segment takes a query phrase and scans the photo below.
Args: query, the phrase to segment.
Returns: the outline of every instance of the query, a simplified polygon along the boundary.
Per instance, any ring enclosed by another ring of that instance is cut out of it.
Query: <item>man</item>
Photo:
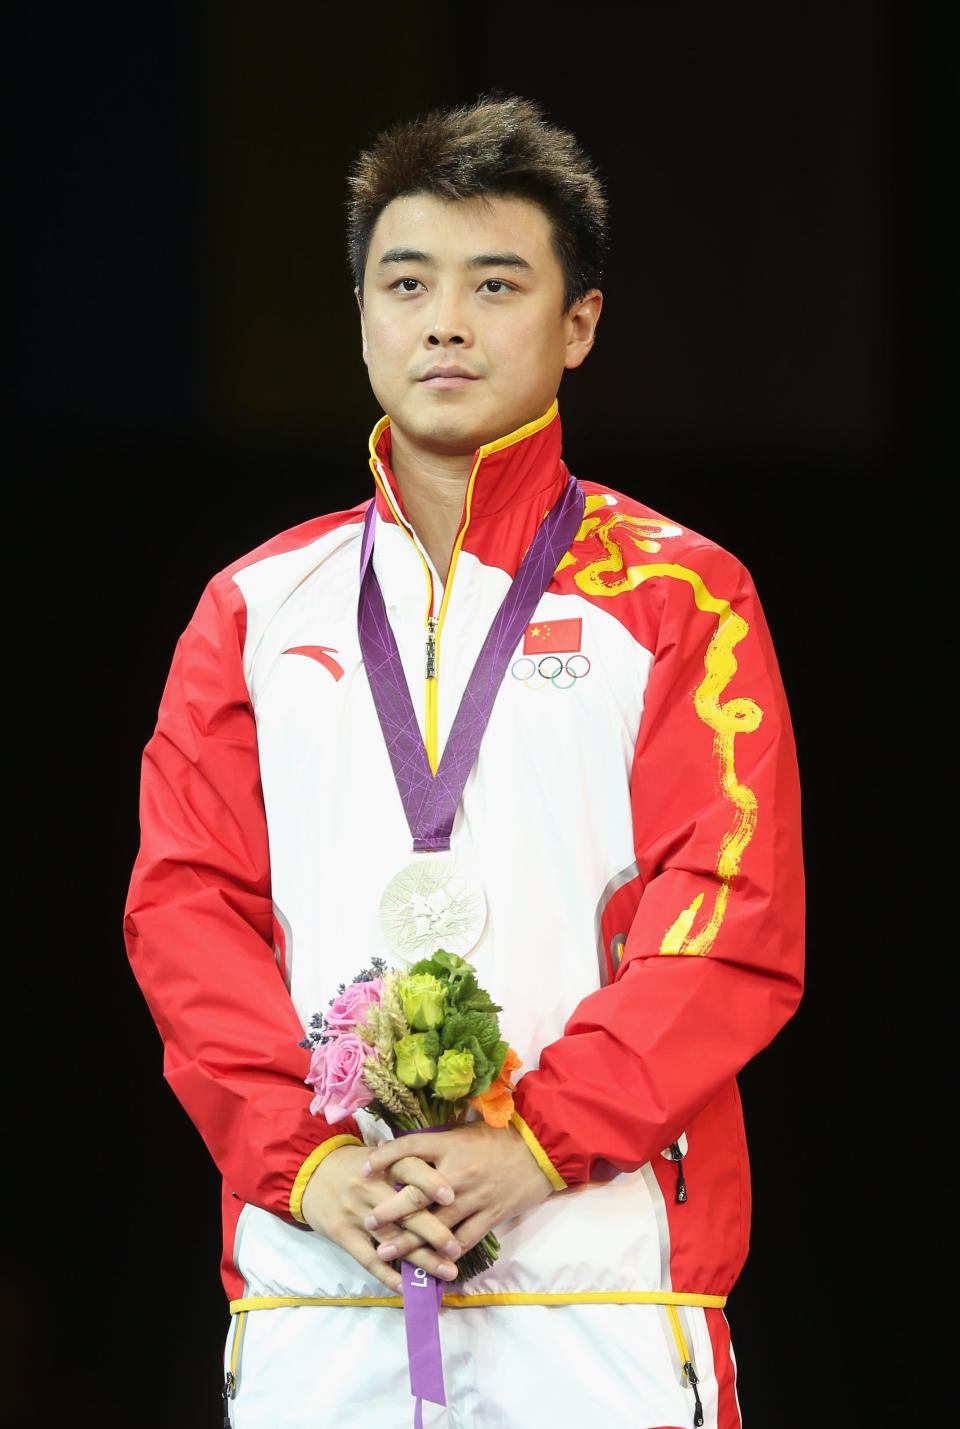
[[[563,373],[588,357],[599,317],[605,206],[595,172],[571,136],[548,125],[535,107],[515,97],[428,116],[378,137],[353,172],[349,238],[366,367],[385,416],[370,439],[376,506],[324,516],[275,539],[214,577],[179,645],[143,767],[142,844],[126,910],[129,956],[165,1041],[165,1075],[201,1131],[224,1177],[224,1282],[234,1313],[227,1345],[228,1407],[234,1429],[315,1424],[406,1426],[411,1416],[398,1259],[453,1282],[457,1258],[495,1226],[503,1248],[491,1270],[450,1290],[440,1317],[448,1409],[428,1407],[424,1423],[456,1427],[574,1425],[600,1410],[633,1427],[739,1424],[724,1301],[747,1254],[749,1182],[735,1074],[793,1012],[800,994],[802,901],[797,780],[789,722],[771,645],[747,573],[722,549],[604,486],[567,480],[555,399]],[[525,555],[574,501],[574,528],[549,561],[492,703],[476,757],[453,796],[450,858],[481,890],[485,914],[468,954],[522,1063],[512,1125],[497,1131],[484,1123],[382,1144],[366,1114],[331,1125],[310,1115],[304,1027],[374,955],[391,957],[378,911],[383,891],[432,845],[414,827],[390,729],[372,694],[366,581],[378,588],[416,716],[415,737],[435,775],[497,607],[514,599]]]

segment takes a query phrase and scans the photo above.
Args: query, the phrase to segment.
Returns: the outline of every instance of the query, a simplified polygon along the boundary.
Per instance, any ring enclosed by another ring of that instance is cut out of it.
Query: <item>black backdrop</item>
[[[580,136],[608,179],[614,240],[597,351],[560,393],[569,464],[718,539],[752,570],[773,631],[796,727],[804,790],[809,899],[809,991],[797,1017],[741,1077],[756,1192],[752,1256],[729,1304],[747,1426],[900,1423],[908,1382],[891,1289],[931,1270],[923,1190],[937,1203],[939,1139],[928,1139],[916,1107],[927,1099],[904,1006],[921,958],[941,951],[937,885],[926,881],[940,839],[925,834],[918,793],[935,716],[913,695],[933,660],[930,627],[944,551],[934,497],[950,456],[947,256],[957,229],[950,195],[946,90],[956,44],[955,8],[869,3],[596,6],[567,16],[538,5],[511,13],[393,4],[348,17],[311,4],[39,4],[17,11],[10,45],[13,348],[6,615],[13,867],[7,1230],[2,1423],[44,1426],[72,1422],[78,1404],[101,1426],[215,1425],[225,1308],[218,1279],[218,1180],[201,1142],[161,1080],[160,1041],[125,963],[119,919],[137,840],[137,769],[176,639],[211,572],[281,528],[366,495],[365,434],[377,411],[366,387],[342,245],[343,171],[382,124],[494,87],[531,96]]]

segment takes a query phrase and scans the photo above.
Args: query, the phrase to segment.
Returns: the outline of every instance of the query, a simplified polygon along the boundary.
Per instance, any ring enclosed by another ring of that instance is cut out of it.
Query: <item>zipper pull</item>
[[[436,654],[436,645],[438,618],[430,615],[427,620],[426,659],[425,676],[428,681],[437,679]]]
[[[669,1158],[676,1163],[677,1169],[676,1202],[682,1204],[687,1202],[687,1190],[682,1165],[684,1153],[681,1149],[678,1142],[673,1142],[668,1151]]]
[[[231,1429],[229,1406],[230,1400],[236,1396],[236,1381],[232,1371],[227,1371],[223,1389],[221,1395],[223,1402],[223,1429]]]
[[[691,1361],[687,1361],[683,1366],[683,1371],[694,1393],[695,1399],[695,1407],[693,1423],[695,1429],[700,1429],[704,1422],[702,1405],[698,1390],[698,1378]]]

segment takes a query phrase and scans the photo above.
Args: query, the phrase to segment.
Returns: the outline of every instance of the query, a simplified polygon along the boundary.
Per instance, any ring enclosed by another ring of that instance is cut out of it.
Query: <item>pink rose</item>
[[[323,1109],[327,1080],[327,1062],[331,1043],[321,1043],[315,1047],[312,1053],[309,1072],[305,1080],[306,1084],[314,1089],[315,1095],[310,1106],[311,1114],[317,1114]]]
[[[349,1033],[317,1046],[312,1055],[310,1070],[305,1081],[316,1093],[310,1104],[310,1112],[316,1115],[322,1112],[328,1122],[332,1124],[343,1120],[373,1100],[373,1093],[363,1080],[363,1067],[368,1056],[377,1056],[376,1050],[370,1047],[354,1034]]]
[[[346,988],[334,1001],[325,1016],[326,1029],[331,1033],[345,1033],[352,1032],[355,1025],[366,1022],[366,1010],[372,1002],[379,1005],[384,984],[380,978],[368,981],[355,983]]]

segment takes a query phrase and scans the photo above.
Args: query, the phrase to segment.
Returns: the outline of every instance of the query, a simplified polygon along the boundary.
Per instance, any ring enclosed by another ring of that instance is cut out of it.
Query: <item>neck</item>
[[[446,580],[454,543],[460,526],[473,456],[413,453],[395,430],[391,428],[391,465],[402,498],[405,513],[441,579]]]

